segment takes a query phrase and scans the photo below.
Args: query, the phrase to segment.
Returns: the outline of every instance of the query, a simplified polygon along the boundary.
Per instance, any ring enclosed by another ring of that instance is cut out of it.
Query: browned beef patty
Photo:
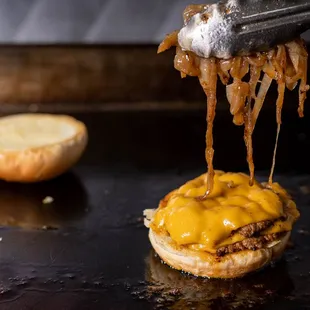
[[[249,238],[262,231],[266,229],[272,225],[273,223],[273,221],[268,220],[260,222],[251,224],[250,224],[239,229],[236,232],[246,237],[247,238]]]
[[[285,233],[278,233],[276,234],[272,234],[255,238],[249,238],[237,243],[222,247],[218,249],[217,250],[217,256],[221,257],[227,254],[229,254],[245,250],[252,250],[254,251],[263,248],[265,244],[276,240],[282,237]]]

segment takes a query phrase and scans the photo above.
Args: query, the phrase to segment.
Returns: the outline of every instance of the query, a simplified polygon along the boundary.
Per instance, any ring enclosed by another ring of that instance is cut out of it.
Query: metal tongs
[[[257,51],[266,51],[275,46],[281,44],[288,42],[298,37],[304,32],[310,28],[310,1],[302,0],[225,0],[218,3],[226,7],[227,17],[232,24],[232,28],[231,37],[228,45],[224,47],[232,56],[246,54]]]

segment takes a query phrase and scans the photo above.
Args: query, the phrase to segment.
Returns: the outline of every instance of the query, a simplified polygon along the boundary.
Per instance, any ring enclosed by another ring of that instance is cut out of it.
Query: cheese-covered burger
[[[249,186],[249,177],[241,173],[227,173],[216,171],[214,179],[214,188],[211,194],[205,198],[207,174],[205,174],[187,183],[169,194],[160,202],[158,209],[145,211],[146,218],[145,223],[149,230],[149,236],[152,246],[164,262],[176,269],[191,273],[198,276],[221,278],[232,278],[239,277],[261,268],[281,256],[289,239],[293,225],[300,215],[296,206],[286,191],[275,182],[272,187],[256,182],[253,186]]]

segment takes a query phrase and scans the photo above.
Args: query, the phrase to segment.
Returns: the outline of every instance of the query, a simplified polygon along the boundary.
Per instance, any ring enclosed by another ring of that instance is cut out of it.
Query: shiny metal
[[[232,24],[232,37],[225,49],[229,50],[231,55],[244,54],[255,51],[262,51],[267,50],[276,45],[290,41],[297,37],[310,28],[310,1],[306,0],[297,0],[293,1],[289,0],[270,1],[264,0],[238,0],[235,6],[230,6],[229,12],[226,16]],[[220,1],[222,5],[228,7],[228,1]]]

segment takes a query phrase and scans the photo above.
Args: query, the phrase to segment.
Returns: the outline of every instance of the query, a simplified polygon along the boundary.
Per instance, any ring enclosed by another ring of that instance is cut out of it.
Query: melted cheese
[[[274,189],[269,189],[260,184],[256,181],[253,186],[249,186],[249,176],[239,173],[224,173],[217,170],[214,180],[214,189],[208,198],[204,200],[199,199],[206,191],[207,174],[203,175],[185,184],[175,191],[168,195],[166,199],[162,202],[153,219],[151,226],[155,231],[168,233],[174,242],[179,246],[188,246],[194,249],[215,252],[218,247],[241,241],[246,238],[241,235],[233,232],[239,228],[254,223],[267,220],[274,220],[276,221],[272,228],[266,230],[264,234],[283,232],[291,230],[294,222],[299,216],[295,203],[291,200],[285,190],[276,183]],[[285,215],[288,215],[285,222],[278,220]],[[283,205],[288,209],[284,213]]]
[[[217,244],[216,248],[214,246],[213,248],[207,245],[199,244],[191,244],[187,245],[189,249],[191,249],[197,251],[206,251],[212,253],[216,253],[216,249],[222,247],[239,242],[240,242],[246,239],[246,237],[240,234],[236,233],[221,242],[218,244]]]

